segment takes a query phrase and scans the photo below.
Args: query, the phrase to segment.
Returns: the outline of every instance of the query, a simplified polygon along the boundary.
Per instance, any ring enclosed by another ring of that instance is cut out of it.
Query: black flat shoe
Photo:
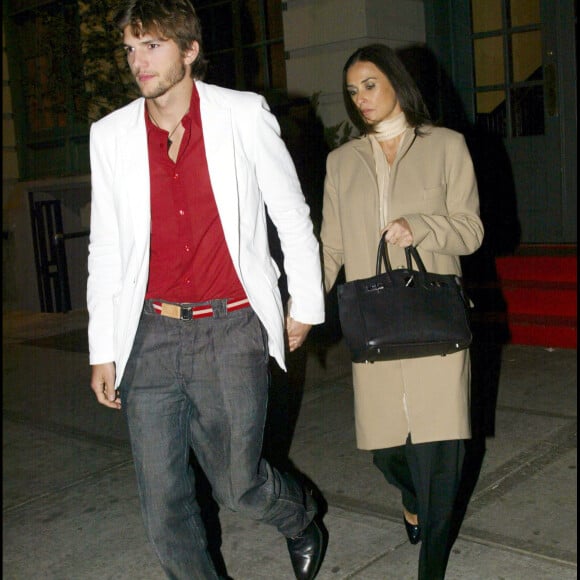
[[[287,538],[287,544],[294,572],[297,580],[313,580],[318,572],[324,556],[325,548],[325,540],[323,532],[314,519],[299,535],[293,538]]]
[[[405,516],[403,516],[404,524],[405,524],[405,528],[409,541],[412,545],[416,545],[421,539],[421,529],[419,524],[415,525],[411,524],[406,520]]]

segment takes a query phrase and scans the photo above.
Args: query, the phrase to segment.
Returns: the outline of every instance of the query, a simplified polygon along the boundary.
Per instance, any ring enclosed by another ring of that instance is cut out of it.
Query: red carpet
[[[496,266],[502,292],[507,304],[507,314],[512,343],[559,348],[577,348],[577,267],[576,246],[525,246],[517,255],[496,258]]]

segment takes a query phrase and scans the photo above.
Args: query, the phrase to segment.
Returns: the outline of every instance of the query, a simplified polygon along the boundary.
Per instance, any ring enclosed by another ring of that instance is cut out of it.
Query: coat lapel
[[[371,209],[363,212],[363,219],[365,220],[360,229],[360,235],[366,239],[365,247],[377,248],[380,234],[379,197],[380,193],[378,188],[377,175],[372,148],[368,138],[362,138],[352,143],[358,159],[355,160],[355,168],[362,159],[362,165],[360,179],[357,179],[359,187],[358,194],[362,197],[359,197],[359,202],[364,204]]]
[[[376,182],[376,172],[374,159],[371,145],[368,138],[362,138],[353,142],[353,148],[362,161],[369,178],[374,182]]]

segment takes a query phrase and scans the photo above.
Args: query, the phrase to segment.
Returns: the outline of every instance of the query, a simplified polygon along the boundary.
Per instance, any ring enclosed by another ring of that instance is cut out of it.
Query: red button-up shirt
[[[194,85],[189,112],[181,119],[185,131],[176,161],[172,161],[168,155],[168,132],[154,125],[146,111],[151,191],[151,244],[149,276],[146,298],[159,299],[170,302],[202,302],[214,299],[226,299],[237,300],[247,298],[235,270],[227,247],[210,180],[205,151],[198,93]]]

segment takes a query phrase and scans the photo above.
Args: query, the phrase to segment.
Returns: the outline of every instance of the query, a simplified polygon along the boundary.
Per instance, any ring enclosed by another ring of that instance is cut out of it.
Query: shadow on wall
[[[314,483],[294,466],[288,457],[304,393],[307,356],[309,352],[315,352],[323,364],[327,345],[341,338],[335,291],[326,297],[326,320],[324,324],[315,326],[311,329],[306,346],[293,353],[286,353],[288,373],[280,370],[274,361],[271,366],[271,382],[268,415],[264,439],[264,454],[278,469],[293,473],[298,479],[305,480],[313,490],[323,512],[326,502]],[[322,205],[326,160],[330,150],[324,125],[318,115],[315,101],[301,96],[271,105],[280,125],[282,136],[296,167],[297,172],[312,218],[315,235],[319,236],[322,217]],[[275,227],[269,222],[269,239],[271,251],[282,273],[279,285],[284,304],[289,296],[283,265],[283,256]]]
[[[303,97],[295,97],[273,106],[272,110],[280,123],[282,135],[294,162],[305,197],[310,209],[315,235],[319,236],[322,219],[323,192],[326,167],[326,159],[331,147],[328,142],[329,135],[318,114],[316,100]],[[314,345],[320,352],[320,357],[324,356],[324,346],[340,340],[341,336],[336,296],[336,285],[326,298],[326,315],[324,324],[313,327],[309,336],[309,343]],[[282,254],[279,241],[274,226],[269,222],[270,242],[271,250],[282,272],[280,287],[284,303],[288,297],[285,275],[282,267]]]

